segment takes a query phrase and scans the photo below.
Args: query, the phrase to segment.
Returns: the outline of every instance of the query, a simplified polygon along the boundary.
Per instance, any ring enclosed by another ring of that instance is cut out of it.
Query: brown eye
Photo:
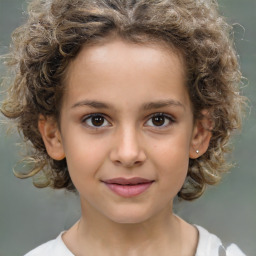
[[[176,121],[174,119],[172,116],[166,114],[160,113],[156,113],[146,122],[146,126],[155,127],[163,128],[169,126]]]
[[[94,114],[90,115],[86,117],[82,120],[82,123],[85,123],[86,126],[94,128],[98,128],[105,127],[110,125],[109,123],[103,115],[97,114]]]
[[[94,126],[102,126],[104,122],[105,118],[104,120],[104,117],[100,116],[95,116],[91,118],[91,121]]]
[[[152,118],[152,123],[156,126],[160,126],[164,125],[165,121],[166,118],[162,116],[156,116]]]

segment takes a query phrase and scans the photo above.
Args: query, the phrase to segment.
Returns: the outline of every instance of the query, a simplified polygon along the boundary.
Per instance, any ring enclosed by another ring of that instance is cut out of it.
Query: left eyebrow
[[[159,109],[160,108],[170,106],[181,107],[185,109],[185,106],[179,101],[174,100],[170,99],[172,100],[162,100],[154,102],[147,103],[142,106],[143,110]]]

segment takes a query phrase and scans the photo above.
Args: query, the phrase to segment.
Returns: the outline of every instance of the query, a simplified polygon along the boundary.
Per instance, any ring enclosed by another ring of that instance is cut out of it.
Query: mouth
[[[141,194],[150,188],[150,187],[154,182],[154,180],[150,180],[138,177],[133,178],[129,179],[123,178],[117,178],[103,181],[104,183],[111,191],[120,196],[127,198],[133,197]]]
[[[126,185],[135,185],[149,183],[153,182],[155,180],[151,180],[139,177],[135,177],[127,179],[128,178],[119,177],[117,178],[116,178],[105,180],[102,182],[109,184]]]

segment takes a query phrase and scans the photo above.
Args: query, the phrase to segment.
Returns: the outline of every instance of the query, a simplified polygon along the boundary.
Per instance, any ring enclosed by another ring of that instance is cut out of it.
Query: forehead
[[[159,40],[145,36],[138,41],[133,41],[133,39],[123,39],[117,35],[113,34],[101,39],[96,39],[92,42],[84,45],[81,49],[77,56],[69,63],[66,75],[67,78],[70,74],[71,69],[73,71],[82,63],[87,66],[87,68],[93,67],[93,69],[100,68],[100,64],[105,65],[104,69],[107,68],[108,61],[114,63],[114,60],[117,64],[118,60],[125,64],[130,64],[126,62],[132,59],[132,62],[137,62],[153,64],[157,64],[164,61],[167,65],[170,64],[170,58],[174,59],[182,66],[181,71],[185,79],[186,73],[186,66],[184,58],[182,52],[171,44],[159,39]],[[127,65],[118,66],[118,70],[123,66],[128,70]],[[77,65],[75,64],[80,63]]]
[[[75,59],[71,61],[68,68],[65,81],[66,87],[66,100],[80,100],[84,97],[92,99],[93,97],[102,98],[108,98],[110,101],[117,102],[119,97],[124,101],[136,103],[150,98],[160,98],[164,100],[170,96],[176,100],[183,101],[187,101],[187,92],[185,84],[186,78],[186,74],[184,62],[181,54],[176,49],[175,51],[162,44],[137,44],[124,41],[120,39],[115,39],[104,43],[90,46],[84,46]]]

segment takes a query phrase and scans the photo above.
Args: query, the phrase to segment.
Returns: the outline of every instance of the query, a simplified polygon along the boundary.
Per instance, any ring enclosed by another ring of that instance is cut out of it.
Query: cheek
[[[188,168],[189,160],[189,146],[188,139],[186,139],[186,136],[181,137],[177,138],[173,138],[165,141],[155,146],[154,153],[155,151],[154,158],[154,164],[156,169],[158,170],[159,180],[163,185],[162,188],[167,190],[172,189],[178,192],[183,184],[186,177]]]
[[[107,154],[107,144],[99,140],[92,140],[89,138],[85,138],[81,139],[81,138],[71,138],[70,140],[66,140],[64,146],[64,151],[65,149],[67,163],[70,175],[72,180],[76,186],[80,183],[94,179],[97,174],[100,167],[104,162]]]

